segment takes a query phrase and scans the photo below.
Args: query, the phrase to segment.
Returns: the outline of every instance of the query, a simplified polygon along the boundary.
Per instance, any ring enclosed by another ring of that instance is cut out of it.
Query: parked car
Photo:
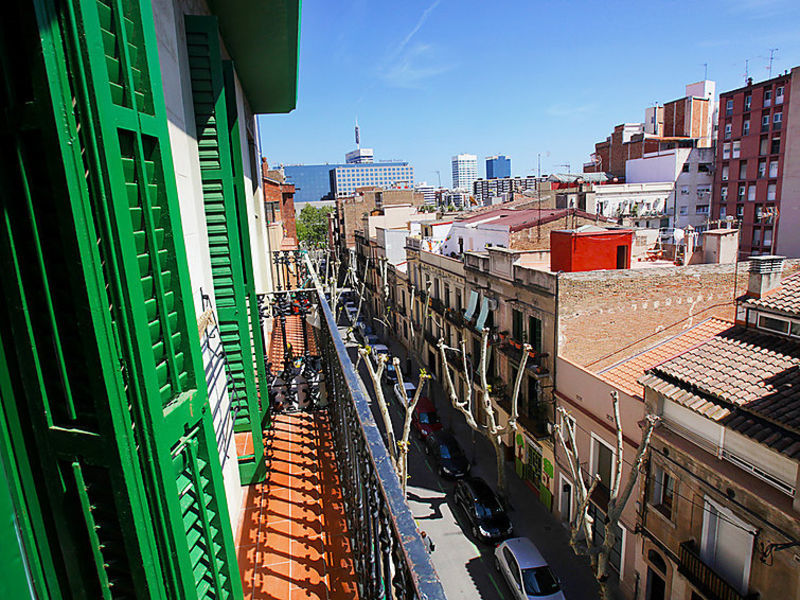
[[[520,600],[528,600],[534,598],[538,600],[565,600],[560,583],[549,567],[532,541],[527,538],[512,538],[501,543],[495,550],[495,565],[498,570],[505,578],[515,597]]]
[[[469,462],[454,437],[449,433],[443,430],[429,435],[425,441],[425,449],[428,454],[432,456],[436,462],[439,475],[443,477],[452,478],[460,478],[465,476],[469,473],[470,467]]]
[[[442,425],[433,403],[428,397],[423,396],[419,400],[412,414],[412,427],[415,433],[423,440],[433,433],[442,429]]]
[[[393,363],[391,362],[387,362],[386,367],[383,373],[383,381],[388,385],[394,386],[398,382],[397,373]]]
[[[416,392],[417,386],[413,383],[405,380],[403,385],[405,389],[406,394],[409,400],[412,400]],[[397,400],[401,406],[405,407],[405,400],[399,382],[393,386],[394,394]]]
[[[379,355],[384,355],[389,356],[389,348],[385,344],[377,343],[371,346],[371,352],[373,360],[377,366],[378,360]]]
[[[456,505],[462,509],[470,523],[472,535],[478,540],[488,543],[496,543],[511,536],[513,532],[512,524],[498,497],[492,489],[482,478],[464,478],[456,483],[454,497]]]

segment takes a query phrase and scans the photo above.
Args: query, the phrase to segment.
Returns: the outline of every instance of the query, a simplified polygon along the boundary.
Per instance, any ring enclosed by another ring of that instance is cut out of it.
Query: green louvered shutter
[[[254,276],[254,269],[247,206],[247,195],[244,176],[242,149],[233,62],[225,60],[223,66],[227,112],[230,135],[236,204],[240,237],[241,259],[245,285],[250,334],[252,342],[253,358],[262,424],[267,425],[269,403],[266,364],[265,342],[260,321]],[[260,179],[260,173],[253,172],[250,177]]]
[[[67,597],[240,598],[242,593],[196,329],[159,74],[152,10],[149,1],[93,0],[39,1],[16,17],[32,26],[21,41],[41,38],[41,53],[32,48],[20,68],[4,68],[20,58],[13,30],[4,25],[2,42],[3,76],[11,81],[10,117],[1,132],[16,145],[3,145],[4,168],[0,182],[12,192],[3,196],[0,260],[5,273],[0,311],[0,340],[5,345],[4,386],[13,390],[12,404],[25,410],[19,417],[4,409],[17,465],[28,463],[39,488],[23,489],[41,564],[43,597]]]
[[[247,483],[263,473],[262,422],[256,387],[247,289],[243,261],[243,244],[237,200],[232,145],[217,23],[215,17],[186,15],[185,20],[203,195],[220,338],[229,371],[229,390],[235,415],[234,430],[251,432],[256,447],[254,457],[241,457],[240,466],[243,481]],[[252,280],[252,267],[248,275]]]

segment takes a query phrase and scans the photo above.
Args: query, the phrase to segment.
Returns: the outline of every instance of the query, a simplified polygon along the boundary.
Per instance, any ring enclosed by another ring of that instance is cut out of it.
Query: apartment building
[[[741,255],[783,253],[789,256],[800,256],[800,245],[795,234],[800,207],[796,199],[800,186],[797,182],[800,174],[800,94],[793,95],[792,91],[800,86],[800,67],[767,81],[753,83],[721,94],[716,156],[717,168],[714,181],[712,214],[715,219],[734,218],[742,232],[740,243]],[[780,230],[786,233],[780,240]]]
[[[478,178],[477,161],[477,156],[470,154],[459,154],[452,157],[451,161],[452,173],[452,188],[455,190],[463,190],[469,192],[473,186],[473,182]]]
[[[714,174],[714,148],[680,148],[645,154],[642,158],[629,160],[626,164],[626,183],[671,182],[674,188],[666,199],[666,210],[671,216],[671,226],[678,228],[692,227],[698,232],[709,228],[711,197]]]
[[[626,161],[643,157],[646,154],[678,148],[711,147],[714,140],[714,126],[717,109],[715,98],[715,82],[706,80],[686,86],[684,97],[668,102],[662,107],[648,108],[645,112],[645,123],[625,123],[617,125],[609,137],[595,145],[592,161],[584,164],[584,172],[606,172],[620,178],[625,176],[626,169],[625,165]]]
[[[643,541],[639,563],[647,600],[713,598],[795,597],[800,591],[797,568],[800,539],[798,487],[800,480],[800,439],[796,429],[794,380],[800,360],[800,278],[796,274],[781,280],[782,257],[765,256],[751,258],[747,296],[738,304],[736,324],[708,340],[648,370],[641,379],[648,411],[660,416],[663,424],[656,432],[641,498],[640,522]]]

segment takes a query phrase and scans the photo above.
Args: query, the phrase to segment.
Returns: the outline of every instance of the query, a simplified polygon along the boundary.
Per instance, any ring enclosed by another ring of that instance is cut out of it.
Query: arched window
[[[654,550],[650,550],[648,553],[648,560],[652,566],[656,568],[664,574],[666,574],[666,564],[664,560],[660,554]]]

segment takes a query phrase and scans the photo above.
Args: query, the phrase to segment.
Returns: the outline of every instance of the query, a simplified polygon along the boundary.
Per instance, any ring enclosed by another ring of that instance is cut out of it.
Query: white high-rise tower
[[[458,189],[465,190],[472,194],[473,184],[478,177],[477,166],[477,156],[469,154],[460,154],[452,157],[451,161],[452,167],[452,179],[453,189]]]

